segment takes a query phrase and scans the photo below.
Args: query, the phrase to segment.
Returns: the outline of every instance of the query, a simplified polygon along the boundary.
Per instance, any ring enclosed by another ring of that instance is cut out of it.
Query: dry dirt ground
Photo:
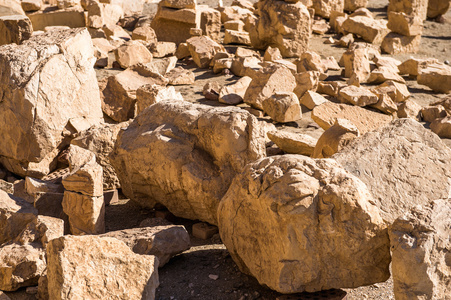
[[[163,300],[173,300],[196,299],[202,300],[239,299],[277,299],[281,300],[304,299],[394,299],[393,292],[393,283],[391,279],[386,282],[360,288],[329,291],[310,294],[282,295],[258,284],[257,280],[240,272],[217,235],[210,240],[201,240],[192,236],[192,248],[185,252],[175,257],[159,271],[160,285],[156,293],[156,299]],[[446,23],[440,23],[430,20],[425,22],[420,52],[414,55],[406,54],[393,56],[403,61],[411,56],[422,58],[433,57],[442,62],[451,60],[451,11],[445,15]],[[112,203],[106,208],[107,231],[137,227],[142,220],[155,216],[156,211],[142,208],[127,199],[122,199]],[[216,102],[208,101],[202,96],[202,88],[208,81],[217,81],[223,84],[235,82],[238,78],[231,75],[216,75],[210,70],[202,70],[197,68],[191,59],[179,62],[182,67],[191,69],[196,75],[195,84],[190,86],[179,86],[175,89],[181,92],[185,100],[212,105],[220,105]],[[324,56],[334,56],[338,61],[345,49],[325,44],[325,40],[335,34],[313,35],[310,41],[310,49]],[[413,80],[406,78],[408,87],[414,101],[424,106],[444,96],[432,92],[429,88],[419,85]],[[310,112],[306,111],[299,122],[276,126],[292,131],[305,133],[318,138],[323,131],[314,125],[310,117]],[[389,1],[370,0],[368,7],[377,18],[386,18],[386,7]],[[24,289],[14,293],[6,293],[13,299],[28,300],[35,299],[34,295],[28,295]],[[191,227],[197,222],[178,218],[173,218],[172,223],[185,225],[191,235]],[[108,69],[98,69],[98,79],[120,72],[120,70]],[[339,72],[331,76],[332,80],[339,78]],[[451,140],[443,139],[445,143],[451,147]],[[235,47],[226,47],[229,51],[233,52]],[[212,279],[209,275],[218,275],[217,279]],[[226,0],[224,5],[231,5]],[[203,0],[197,3],[204,4]]]

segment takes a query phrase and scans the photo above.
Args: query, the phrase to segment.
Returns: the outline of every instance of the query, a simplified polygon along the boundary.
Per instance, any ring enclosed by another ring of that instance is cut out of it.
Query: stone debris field
[[[249,300],[343,299],[451,300],[451,13],[449,0],[0,0],[0,300],[156,299],[161,300]]]

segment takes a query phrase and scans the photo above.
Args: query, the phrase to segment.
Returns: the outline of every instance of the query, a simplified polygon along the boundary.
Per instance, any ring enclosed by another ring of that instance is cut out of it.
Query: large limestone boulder
[[[408,15],[413,15],[418,16],[421,20],[425,20],[427,15],[428,5],[428,0],[389,0],[389,4],[387,10],[388,13],[392,12],[403,12]]]
[[[366,184],[374,197],[375,204],[381,209],[381,214],[386,221],[391,222],[403,213],[410,210],[417,205],[424,205],[432,199],[449,198],[451,191],[451,150],[442,142],[438,136],[426,129],[419,123],[411,119],[399,119],[383,127],[354,140],[346,147],[332,157],[342,164],[344,168],[358,177]]]
[[[270,0],[262,0],[257,3],[256,15],[259,17],[254,20],[255,24],[250,24],[249,30],[252,47],[263,50],[270,46],[279,48],[283,57],[298,57],[307,50],[309,40],[311,33],[311,17],[308,10],[305,5],[300,2],[292,3],[288,3],[284,1]]]
[[[127,122],[117,124],[101,124],[93,126],[87,130],[80,133],[76,138],[71,141],[71,144],[89,150],[95,154],[97,163],[103,167],[103,190],[109,190],[121,187],[114,168],[110,164],[108,156],[112,152],[120,130],[128,126]]]
[[[168,262],[170,258],[190,248],[190,237],[184,226],[180,225],[162,225],[160,226],[135,228],[109,232],[100,236],[105,237],[112,237],[120,240],[127,244],[134,253],[145,255],[153,255],[157,257],[159,261],[159,268],[163,267]]]
[[[248,165],[241,175],[236,177],[220,204],[218,211],[219,227],[221,238],[234,260],[242,271],[255,277],[261,283],[281,293],[311,292],[335,288],[354,287],[385,281],[390,276],[388,268],[390,260],[388,234],[378,209],[372,203],[372,197],[364,183],[333,161],[327,159],[315,160],[299,155],[284,155],[261,159]]]
[[[450,199],[434,200],[425,205],[419,205],[412,211],[396,219],[389,229],[389,233],[392,252],[392,269],[395,298],[400,300],[423,299],[440,299],[447,300],[451,299],[451,278],[449,257],[451,256],[451,244],[449,239],[451,232],[451,204]]]
[[[2,46],[0,49],[0,87],[2,102],[0,113],[0,139],[2,143],[0,150],[0,162],[9,170],[21,176],[41,177],[50,172],[56,165],[56,157],[60,149],[68,141],[67,137],[103,120],[99,90],[93,65],[96,61],[90,35],[86,29],[76,29],[64,30],[60,29],[51,31],[31,38],[19,46],[14,44]],[[79,128],[80,120],[84,125]]]
[[[417,78],[417,82],[420,84],[425,85],[432,89],[434,91],[440,93],[447,93],[451,92],[451,67],[447,65],[443,64],[431,64],[426,68],[422,69]]]
[[[50,299],[151,299],[155,299],[155,291],[159,284],[157,271],[158,260],[155,256],[147,255],[140,255],[133,253],[125,243],[114,238],[91,236],[65,236],[51,241],[47,248],[47,268],[48,290]]]
[[[145,110],[134,120],[126,130],[120,133],[110,160],[116,170],[121,183],[123,194],[145,206],[152,207],[158,202],[162,203],[175,215],[191,219],[198,219],[217,225],[216,213],[218,204],[235,175],[241,171],[247,163],[265,156],[265,133],[256,118],[246,111],[236,107],[224,107],[218,108],[181,101],[169,101],[157,102]]]

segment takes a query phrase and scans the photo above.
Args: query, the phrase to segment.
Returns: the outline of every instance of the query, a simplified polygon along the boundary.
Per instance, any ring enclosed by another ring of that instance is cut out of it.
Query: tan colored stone
[[[160,2],[162,6],[171,8],[180,9],[186,9],[184,8],[191,9],[196,9],[197,3],[197,1],[195,0],[162,0]]]
[[[449,257],[451,253],[451,246],[449,242],[451,213],[450,199],[434,200],[424,205],[419,205],[405,215],[395,220],[389,229],[389,233],[392,252],[392,269],[395,297],[400,300],[417,299],[440,299],[447,300],[451,299],[451,289],[449,284],[451,277],[449,271]]]
[[[347,34],[343,31],[342,26],[343,22],[348,18],[348,15],[346,13],[342,12],[332,11],[330,15],[329,21],[329,25],[330,23],[332,29],[337,33],[339,33],[344,35]]]
[[[117,24],[120,19],[122,18],[124,13],[122,8],[118,5],[105,3],[101,3],[97,1],[89,1],[89,3],[87,6],[87,17],[86,22],[87,27],[96,28],[101,28],[105,25],[109,26],[113,26]]]
[[[223,43],[226,44],[235,44],[250,45],[251,43],[250,39],[249,34],[248,32],[243,32],[225,29],[225,35]]]
[[[48,243],[53,239],[58,238],[64,235],[64,222],[62,219],[46,216],[38,215],[34,220],[30,221],[20,234],[13,240],[14,243],[22,245],[33,244],[36,248],[40,248],[45,249]]]
[[[331,156],[345,147],[354,139],[360,135],[360,133],[356,126],[349,121],[345,119],[341,119],[337,118],[333,126],[326,130],[319,138],[313,151],[312,158],[327,158]]]
[[[344,77],[349,78],[353,77],[360,83],[365,83],[369,76],[371,71],[370,67],[370,63],[368,49],[364,47],[357,46],[355,49],[350,49],[344,52],[340,60],[340,64],[341,64],[345,67]]]
[[[21,6],[21,2],[18,0],[2,0],[0,3],[0,16],[20,15],[25,15],[25,13]]]
[[[136,95],[136,90],[140,87],[147,84],[156,84],[164,86],[168,84],[168,80],[158,73],[150,66],[139,64],[107,79],[107,84],[105,88],[102,92],[103,98],[102,108],[105,113],[114,120],[118,122],[123,122],[135,117]]]
[[[154,30],[149,26],[141,26],[143,27],[138,27],[133,30],[132,35],[132,39],[135,40],[143,40],[150,43],[155,43],[157,42],[157,38]]]
[[[90,35],[86,29],[75,29],[73,30],[57,30],[32,37],[19,46],[12,44],[1,47],[0,56],[0,67],[3,71],[0,75],[0,89],[2,93],[2,110],[0,110],[0,118],[3,122],[0,128],[0,137],[2,144],[0,151],[0,159],[2,164],[16,174],[24,176],[42,177],[56,167],[56,157],[59,152],[58,148],[63,147],[65,142],[63,134],[69,121],[75,119],[83,119],[92,126],[104,119],[100,107],[100,100],[97,81],[93,65],[95,61]]]
[[[116,60],[123,69],[126,69],[141,63],[143,64],[148,63],[152,61],[153,57],[149,50],[141,43],[137,41],[132,40],[117,48],[114,52]]]
[[[0,46],[13,43],[20,44],[25,40],[29,39],[33,32],[33,28],[31,22],[27,16],[21,15],[14,15],[10,16],[0,16]]]
[[[387,27],[392,31],[399,34],[407,36],[414,36],[421,35],[423,30],[423,20],[419,16],[411,15],[407,15],[402,12],[390,12],[388,15],[388,22]]]
[[[301,99],[305,92],[310,91],[315,92],[317,89],[319,83],[320,77],[320,72],[316,71],[309,71],[305,72],[302,72],[295,75],[296,85],[296,86],[293,91],[297,96]]]
[[[313,33],[321,35],[327,33],[330,29],[330,28],[329,24],[323,19],[319,20],[314,20],[312,26],[312,31]]]
[[[272,131],[267,133],[269,139],[273,142],[282,150],[286,153],[291,154],[298,154],[302,155],[311,156],[315,147],[317,140],[309,135],[289,132],[287,131],[277,130],[279,131]]]
[[[352,12],[360,8],[363,8],[367,6],[368,2],[368,0],[344,0],[344,10],[350,12]]]
[[[311,110],[315,107],[324,103],[328,101],[328,100],[321,95],[315,92],[311,91],[306,91],[303,96],[299,99],[301,105],[303,105],[309,109]]]
[[[451,139],[451,116],[448,116],[444,118],[437,119],[430,124],[430,127],[432,131],[442,138],[446,138]]]
[[[389,278],[389,243],[386,231],[386,226],[379,215],[378,209],[372,204],[372,197],[364,184],[332,160],[316,160],[300,155],[282,155],[261,159],[249,164],[243,173],[237,176],[221,202],[218,210],[219,226],[221,237],[232,257],[242,271],[255,277],[259,282],[281,293],[312,292],[325,289],[361,286],[383,281]]]
[[[374,91],[377,93],[385,93],[396,103],[400,103],[405,101],[410,97],[410,93],[406,85],[406,84],[401,83],[394,81],[387,81],[377,87]]]
[[[398,74],[398,70],[396,69],[391,68],[387,67],[380,67],[378,68],[373,70],[367,80],[368,83],[374,84],[378,84],[383,83],[387,81],[392,81],[401,83],[405,84],[405,80]]]
[[[448,198],[451,190],[451,150],[441,141],[439,137],[419,123],[411,119],[398,119],[387,125],[354,140],[345,148],[333,156],[344,168],[359,177],[367,186],[374,197],[375,204],[380,208],[382,217],[389,223],[418,205],[422,206],[426,204],[432,199]]]
[[[352,104],[358,106],[365,106],[374,104],[378,102],[378,97],[366,88],[353,86],[352,85],[340,89],[338,93],[338,98],[342,104],[343,103]]]
[[[178,46],[175,54],[178,59],[182,59],[190,56],[191,55],[189,51],[188,45],[185,43],[180,43],[179,46]]]
[[[427,13],[427,17],[430,18],[435,18],[445,14],[449,9],[451,4],[451,2],[449,1],[433,0],[429,0],[428,2]]]
[[[199,223],[193,224],[192,229],[192,234],[194,237],[206,240],[212,238],[213,235],[218,233],[218,229],[217,226],[211,225],[207,223],[203,222]],[[209,277],[213,279],[215,278],[213,277]],[[211,276],[216,276],[214,275],[208,275]]]
[[[403,75],[406,74],[413,76],[418,76],[421,72],[421,70],[426,68],[430,65],[434,64],[439,63],[437,59],[433,58],[424,59],[420,59],[414,58],[413,57],[404,61],[402,64],[398,66],[399,72],[399,74]]]
[[[97,163],[101,165],[103,169],[103,189],[106,190],[114,189],[120,187],[119,179],[117,177],[116,173],[110,163],[108,156],[112,151],[118,134],[120,130],[129,125],[126,123],[121,123],[117,124],[102,124],[96,125],[80,133],[76,138],[71,141],[71,144],[89,150],[95,154]]]
[[[389,3],[387,10],[388,13],[392,12],[403,12],[407,14],[408,15],[413,15],[418,16],[421,20],[425,20],[427,15],[428,4],[428,0],[390,0]]]
[[[447,116],[447,113],[445,109],[442,105],[438,105],[434,106],[430,106],[422,107],[421,111],[422,119],[427,122],[431,123],[437,119],[439,119],[443,118]]]
[[[416,81],[420,84],[425,85],[432,89],[434,92],[443,93],[447,93],[451,92],[451,67],[444,64],[430,64],[427,68],[423,68],[419,74]]]
[[[239,20],[235,20],[231,21],[228,21],[223,24],[224,25],[224,29],[240,31],[243,31],[244,29],[244,25],[245,25],[243,21]]]
[[[190,103],[185,101],[162,101],[151,106],[138,116],[125,131],[120,132],[113,154],[109,157],[120,178],[123,192],[126,196],[144,206],[153,207],[157,201],[166,206],[174,215],[192,219],[198,219],[213,224],[217,223],[216,211],[220,200],[226,191],[233,177],[243,169],[246,164],[265,155],[265,130],[254,117],[244,110],[233,107],[214,107]]]
[[[343,23],[342,27],[346,32],[355,34],[359,36],[364,40],[370,43],[376,44],[380,44],[384,38],[390,31],[387,27],[387,21],[379,19],[374,19],[370,17],[357,15],[352,17],[347,18]]]
[[[262,61],[258,58],[254,56],[249,56],[251,57],[246,57],[234,58],[232,62],[231,71],[233,74],[240,77],[245,76],[253,77],[254,76],[256,72],[260,72],[263,68],[260,64],[261,62]]]
[[[211,100],[217,101],[219,98],[219,93],[222,87],[217,81],[212,81],[208,82],[204,85],[202,94],[204,95],[206,99]]]
[[[330,15],[332,11],[343,12],[344,8],[345,2],[344,0],[314,0],[312,6],[315,10],[315,14],[324,18],[330,18]]]
[[[347,48],[353,43],[354,43],[354,35],[351,33],[344,35],[335,43],[339,46],[341,46]]]
[[[289,92],[275,92],[272,96],[262,101],[262,105],[263,111],[271,117],[274,121],[283,123],[288,122],[296,121],[302,118],[302,113],[298,98],[295,93]]]
[[[283,57],[298,57],[308,49],[308,43],[311,33],[311,17],[306,7],[301,2],[293,3],[287,3],[283,1],[266,0],[257,2],[257,14],[261,18],[256,19],[254,25],[253,23],[249,30],[252,46],[254,48],[264,50],[269,46],[278,47]]]
[[[105,215],[103,195],[99,197],[83,195],[84,194],[66,191],[62,203],[63,210],[68,215],[69,219],[71,233],[74,235],[97,234],[105,232],[104,213]]]
[[[105,34],[112,43],[114,39],[115,40],[119,42],[116,43],[118,43],[117,47],[118,47],[123,44],[124,44],[124,41],[128,41],[132,38],[131,37],[128,32],[124,30],[121,26],[113,24],[105,24],[102,28]]]
[[[194,61],[199,68],[208,68],[211,61],[215,54],[220,51],[224,52],[226,51],[224,47],[206,36],[201,36],[199,37],[193,37],[187,40],[188,47],[192,57]]]
[[[380,93],[379,95],[378,93],[378,102],[370,106],[386,114],[391,115],[395,114],[398,110],[398,107],[395,102],[391,99],[389,95],[384,93]]]
[[[398,110],[397,112],[398,118],[411,118],[417,121],[421,121],[421,112],[422,106],[416,103],[415,101],[409,99],[399,104],[398,105]]]
[[[177,50],[177,46],[175,43],[171,42],[155,42],[149,46],[149,49],[152,54],[154,58],[161,58],[163,57],[176,55]],[[188,55],[189,57],[189,53],[188,51]]]
[[[46,268],[45,253],[42,248],[35,247],[30,244],[21,245],[21,244],[14,243],[2,246],[0,249],[0,289],[4,291],[15,291],[21,287],[37,285],[40,276]]]
[[[283,66],[272,65],[264,68],[256,72],[252,75],[252,81],[247,90],[244,99],[245,103],[259,109],[263,109],[262,102],[276,93],[281,92],[292,92],[296,86],[296,80],[289,69]]]
[[[21,5],[24,11],[27,12],[37,11],[41,9],[42,5],[42,0],[22,0],[21,3]]]
[[[390,122],[392,117],[355,106],[344,104],[337,104],[329,101],[314,108],[311,115],[313,120],[322,128],[326,130],[335,124],[335,119],[340,118],[346,119],[353,123],[357,127],[361,134],[374,130]]]
[[[221,20],[221,14],[218,10],[211,8],[206,5],[199,5],[197,10],[200,15],[200,29],[202,29],[203,34],[209,37],[213,40],[219,42],[220,37],[221,25],[222,27]]]
[[[227,6],[219,8],[221,15],[221,22],[224,23],[231,21],[241,20],[241,21],[245,22],[246,17],[253,14],[254,11],[249,9],[234,5],[230,6]]]
[[[146,108],[151,105],[164,100],[176,100],[183,101],[183,97],[180,93],[175,91],[174,87],[166,87],[153,84],[145,85],[139,88],[136,93],[136,103],[137,115],[143,111]]]
[[[86,26],[84,11],[81,7],[74,7],[69,9],[63,10],[56,10],[44,11],[42,10],[35,12],[27,14],[27,15],[32,23],[34,31],[44,30],[45,27],[52,26],[67,26],[71,28],[78,28]]]
[[[51,241],[47,249],[48,265],[47,269],[48,289],[50,299],[77,299],[81,298],[98,299],[112,298],[131,299],[154,299],[156,289],[159,283],[157,269],[159,260],[154,256],[140,255],[133,253],[125,243],[114,238],[90,236],[65,236]]]
[[[218,59],[214,61],[213,71],[215,74],[220,73],[226,69],[231,69],[233,64],[234,59],[232,58],[224,58],[222,59]]]
[[[0,244],[2,244],[10,241],[20,234],[21,231],[25,228],[27,224],[35,219],[38,212],[33,206],[33,205],[27,202],[23,199],[17,197],[13,197],[2,190],[0,190]]]
[[[389,54],[412,53],[418,52],[421,39],[421,35],[413,36],[410,37],[401,35],[394,33],[390,33],[386,35],[381,45],[382,51]]]
[[[373,58],[373,61],[376,65],[378,67],[390,68],[395,70],[399,73],[398,65],[399,67],[402,63],[401,61],[392,57],[378,55]]]
[[[281,53],[279,49],[275,47],[268,46],[264,54],[263,60],[266,61],[271,61],[283,59]]]
[[[195,79],[195,75],[191,70],[185,69],[182,67],[177,67],[165,74],[165,77],[169,80],[169,84],[172,85],[189,85],[194,83]]]
[[[298,73],[302,72],[311,71],[320,71],[318,72],[323,73],[327,72],[327,68],[323,62],[320,56],[320,55],[315,52],[311,51],[306,51],[301,55],[300,59],[296,61],[297,67],[297,71]]]
[[[246,91],[250,84],[253,79],[247,76],[244,76],[234,83],[223,87],[220,89],[218,101],[225,104],[229,104],[234,105],[238,104],[242,102],[245,95]]]
[[[153,255],[157,257],[159,262],[158,268],[163,267],[172,257],[190,248],[190,237],[184,226],[180,225],[166,225],[164,226],[157,226],[127,229],[117,231],[113,231],[100,235],[100,237],[111,237],[123,241],[134,253],[144,255]]]

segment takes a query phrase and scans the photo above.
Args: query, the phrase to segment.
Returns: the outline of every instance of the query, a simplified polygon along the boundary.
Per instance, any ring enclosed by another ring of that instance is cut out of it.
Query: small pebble
[[[444,63],[444,64],[449,65],[450,63],[450,61],[449,60],[445,60]]]
[[[210,273],[209,278],[213,280],[216,280],[220,277],[217,275],[211,274]]]

